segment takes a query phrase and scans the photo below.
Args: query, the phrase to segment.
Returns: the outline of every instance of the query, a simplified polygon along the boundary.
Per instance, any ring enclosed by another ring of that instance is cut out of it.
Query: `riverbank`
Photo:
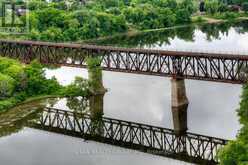
[[[225,14],[208,15],[198,15],[192,16],[192,20],[193,24],[195,21],[195,23],[200,22],[200,23],[202,22],[210,24],[220,23],[227,22],[239,21],[248,20],[248,15],[244,13],[241,14],[237,13],[223,13]]]
[[[16,107],[19,106],[33,102],[39,101],[44,99],[55,98],[62,98],[62,96],[58,95],[38,95],[40,96],[36,96],[30,97],[28,98],[23,101],[16,104],[10,105],[12,106],[7,107],[4,109],[0,111],[0,114],[5,113],[5,112],[10,110],[11,109]]]
[[[196,16],[192,17],[192,23],[188,24],[180,25],[171,27],[156,29],[149,29],[140,31],[136,30],[137,31],[132,31],[125,33],[120,33],[115,35],[102,37],[97,38],[88,40],[80,41],[76,42],[79,43],[84,44],[96,44],[100,41],[109,40],[120,37],[119,38],[127,36],[127,37],[131,37],[144,34],[150,32],[157,32],[161,31],[162,32],[166,30],[170,30],[190,27],[195,26],[201,26],[215,24],[217,25],[222,23],[226,23],[231,22],[229,23],[236,22],[240,22],[246,20],[248,20],[248,17],[239,17],[238,19],[230,20],[218,19],[210,17],[206,15],[207,16]],[[197,18],[200,17],[200,19]]]
[[[48,96],[43,95],[45,96],[38,96],[30,98],[13,107],[1,112],[0,115],[0,137],[5,136],[11,135],[11,134],[19,132],[24,127],[28,125],[30,120],[37,119],[39,119],[39,114],[40,110],[46,107],[48,102],[47,99],[55,96],[50,95],[50,96],[46,95]],[[51,102],[51,99],[49,99],[49,102]]]
[[[236,18],[230,19],[225,19],[215,15],[196,15],[192,16],[192,22],[190,23],[173,26],[169,27],[152,29],[139,30],[134,28],[130,28],[127,32],[120,33],[116,33],[112,35],[108,36],[104,36],[85,40],[71,41],[67,43],[92,44],[96,41],[99,40],[104,40],[120,36],[124,36],[125,35],[130,36],[134,36],[143,33],[161,31],[166,30],[175,29],[193,26],[198,25],[211,24],[215,24],[229,22],[241,21],[248,20],[248,18],[247,14],[242,14],[241,16]],[[29,40],[28,36],[26,35],[21,34],[17,36],[12,34],[0,33],[0,37],[1,39],[20,40]]]

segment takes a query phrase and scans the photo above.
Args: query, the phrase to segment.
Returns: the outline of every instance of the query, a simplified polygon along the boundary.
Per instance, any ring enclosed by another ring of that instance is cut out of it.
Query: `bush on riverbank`
[[[68,97],[79,96],[86,96],[90,94],[88,81],[82,78],[76,78],[74,82],[67,86],[63,86],[59,84],[55,77],[48,79],[46,78],[45,73],[44,67],[39,63],[35,61],[28,65],[24,65],[17,61],[9,58],[0,57],[0,111],[12,107],[21,102],[27,99],[32,97],[43,96],[43,95],[48,96],[50,95],[55,96],[59,96],[63,97],[64,96]]]
[[[240,106],[238,110],[238,114],[240,119],[240,123],[242,124],[242,127],[238,135],[236,140],[234,141],[229,142],[224,148],[219,151],[218,156],[220,160],[220,164],[223,165],[244,165],[248,163],[248,84],[246,84],[243,86],[243,90],[242,92]]]
[[[75,1],[68,5],[63,1],[58,2],[56,1],[48,3],[48,2],[36,0],[31,0],[29,3],[29,17],[31,29],[30,39],[36,40],[55,41],[63,41],[82,40],[115,34],[116,33],[122,33],[134,28],[137,29],[147,29],[162,28],[179,24],[187,23],[191,22],[191,15],[195,12],[197,8],[192,0],[184,0],[180,2],[173,0],[163,0],[159,1],[155,0],[110,0],[96,0],[90,1],[85,5]]]

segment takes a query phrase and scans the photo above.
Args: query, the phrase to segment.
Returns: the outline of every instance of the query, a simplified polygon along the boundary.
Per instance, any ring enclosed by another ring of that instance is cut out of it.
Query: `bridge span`
[[[34,41],[22,41],[0,40],[0,55],[12,58],[16,58],[28,63],[29,62],[34,59],[38,59],[42,63],[63,66],[82,67],[86,67],[86,57],[91,56],[100,57],[103,70],[120,72],[124,72],[140,74],[153,75],[172,77],[178,79],[191,79],[211,81],[230,83],[241,84],[246,83],[246,76],[245,71],[248,65],[248,56],[243,55],[208,53],[190,52],[170,51],[160,50],[140,49],[120,48],[105,46],[85,45],[81,44],[65,43],[36,42]]]

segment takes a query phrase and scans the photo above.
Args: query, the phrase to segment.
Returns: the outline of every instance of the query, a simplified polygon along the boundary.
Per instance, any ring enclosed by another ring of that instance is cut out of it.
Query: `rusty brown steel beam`
[[[122,48],[106,46],[86,45],[71,43],[54,43],[48,42],[26,41],[22,41],[0,40],[0,55],[13,58],[17,58],[27,63],[34,59],[38,59],[43,63],[48,64],[78,67],[86,67],[85,59],[89,56],[97,56],[101,58],[103,70],[112,71],[134,73],[150,75],[166,76],[180,78],[192,79],[221,82],[241,84],[246,82],[246,74],[241,70],[248,67],[248,56],[242,55],[219,54],[213,53],[184,52],[146,49]]]
[[[85,49],[99,50],[106,51],[119,51],[137,53],[147,53],[156,54],[164,56],[164,55],[169,56],[177,56],[196,57],[215,57],[231,59],[244,60],[248,60],[248,54],[246,55],[233,54],[215,53],[194,52],[184,51],[176,51],[162,50],[152,49],[132,48],[124,48],[120,47],[104,46],[92,45],[73,43],[60,43],[48,42],[34,41],[22,40],[24,41],[16,40],[0,40],[0,43],[8,43],[20,45],[33,46],[45,46],[57,48],[75,48],[80,49],[78,48]]]

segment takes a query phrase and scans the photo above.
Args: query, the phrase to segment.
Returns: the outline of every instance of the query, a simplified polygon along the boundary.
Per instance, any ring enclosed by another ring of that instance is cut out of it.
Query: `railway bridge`
[[[165,134],[171,134],[175,137],[176,141],[183,137],[183,139],[188,140],[188,137],[195,135],[187,133],[187,109],[189,102],[187,97],[184,79],[191,79],[226,83],[241,84],[245,83],[247,78],[246,74],[248,63],[248,56],[236,54],[198,53],[200,52],[184,52],[159,50],[120,48],[105,46],[88,45],[71,43],[54,43],[46,42],[20,41],[0,40],[0,56],[8,57],[18,59],[23,62],[28,63],[37,58],[42,63],[60,66],[83,67],[87,67],[86,59],[89,57],[98,57],[101,61],[101,66],[103,70],[121,72],[150,75],[171,77],[171,109],[173,117],[174,131],[165,133],[160,132],[162,139],[165,138]],[[186,146],[189,146],[189,151],[199,152],[201,158],[205,152],[205,148],[191,148],[191,142],[189,141],[181,145],[181,141],[178,145],[183,146],[180,150],[181,155],[181,149],[185,149]],[[48,114],[55,113],[54,116],[67,115],[66,112],[49,109]],[[216,143],[212,143],[213,138],[208,138],[207,136],[206,144],[210,146],[212,156],[216,154],[212,152],[212,148]],[[117,121],[109,120],[110,124],[116,123],[116,128],[122,127],[122,121]],[[145,136],[143,126],[138,124],[137,128],[140,132],[139,135]],[[115,132],[111,132],[110,140],[115,141],[116,140],[114,136]],[[131,123],[130,130],[136,130],[134,129]],[[224,145],[226,141],[221,141],[220,144]],[[39,123],[45,126],[43,120]],[[142,142],[141,147],[147,147]],[[100,139],[105,139],[106,137],[100,136]],[[98,96],[103,98],[104,93]],[[53,121],[62,119],[53,118]],[[215,159],[210,155],[211,161]],[[73,119],[74,123],[79,121]],[[165,143],[164,139],[160,144]],[[150,131],[154,129],[149,127]],[[82,131],[78,133],[85,134]],[[141,143],[141,139],[137,140]],[[158,138],[157,136],[152,138]],[[200,145],[204,145],[202,142]],[[206,159],[202,157],[201,159]]]
[[[0,55],[19,59],[25,62],[29,62],[34,59],[38,59],[45,64],[50,64],[77,67],[86,67],[86,57],[90,56],[99,57],[101,58],[101,65],[103,70],[121,72],[152,75],[165,76],[184,79],[192,79],[212,81],[231,83],[241,84],[246,81],[246,77],[243,72],[248,64],[248,56],[242,55],[221,54],[209,53],[189,52],[169,51],[159,50],[141,49],[119,48],[106,46],[84,45],[80,44],[64,43],[37,42],[31,41],[20,41],[0,40]]]
[[[184,131],[187,129],[186,124],[188,101],[186,92],[184,79],[190,79],[210,81],[239,84],[245,83],[247,78],[246,74],[248,63],[248,56],[236,54],[222,54],[210,53],[188,52],[171,51],[159,50],[124,48],[105,46],[88,45],[71,43],[56,43],[46,42],[22,41],[0,40],[0,55],[2,56],[19,59],[27,64],[34,59],[38,59],[41,63],[62,66],[83,67],[87,67],[86,61],[87,57],[99,57],[101,60],[101,66],[103,70],[121,72],[140,74],[163,76],[172,77],[171,86],[171,100],[175,130]]]

